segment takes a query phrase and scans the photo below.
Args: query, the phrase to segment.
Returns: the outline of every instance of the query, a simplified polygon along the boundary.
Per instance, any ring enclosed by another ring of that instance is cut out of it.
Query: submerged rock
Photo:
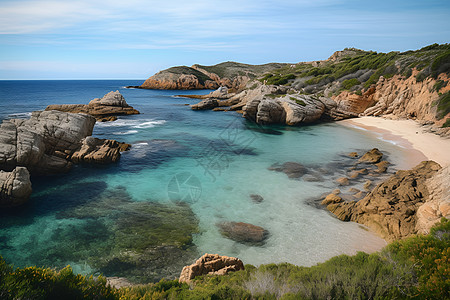
[[[47,106],[46,111],[56,110],[64,112],[77,113],[83,113],[88,114],[96,118],[97,121],[112,121],[116,120],[118,115],[126,115],[139,114],[139,111],[128,105],[124,98],[119,91],[111,91],[105,95],[101,98],[97,98],[90,101],[88,105],[82,104],[74,104],[52,105]]]
[[[253,202],[257,203],[261,203],[264,199],[261,195],[255,194],[251,194],[250,197],[251,198]]]
[[[268,231],[261,227],[247,223],[241,222],[225,222],[217,224],[223,236],[238,242],[246,244],[255,245],[262,245],[265,240],[268,236]]]
[[[180,275],[179,280],[180,283],[190,283],[196,276],[207,275],[224,275],[234,271],[244,270],[244,266],[243,262],[239,259],[234,257],[221,256],[217,254],[210,254],[206,253],[197,260],[194,264],[184,267]]]
[[[292,179],[295,178],[299,178],[308,173],[308,169],[301,164],[296,162],[286,162],[282,164],[275,164],[268,168],[270,170],[285,173],[288,177]]]

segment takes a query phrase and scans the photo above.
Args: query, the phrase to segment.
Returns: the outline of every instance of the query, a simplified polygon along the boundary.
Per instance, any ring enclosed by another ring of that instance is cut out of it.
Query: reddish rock
[[[422,227],[416,224],[427,222],[420,221],[420,215],[417,214],[418,209],[423,205],[431,201],[430,192],[426,183],[428,179],[433,177],[441,167],[436,163],[432,161],[424,161],[411,170],[400,170],[380,184],[361,200],[335,203],[331,203],[326,207],[339,218],[344,221],[354,221],[365,225],[371,228],[382,237],[390,241],[407,237],[420,231]],[[449,182],[449,173],[439,175],[441,176],[437,182]],[[441,193],[434,197],[440,199],[443,197],[448,199],[448,192],[445,196]],[[439,216],[441,212],[434,215]]]
[[[182,271],[179,278],[179,283],[190,283],[196,276],[207,275],[224,275],[234,271],[244,270],[244,266],[243,262],[239,259],[234,257],[221,256],[217,254],[210,254],[206,253],[201,257],[193,264],[189,266],[185,266]]]

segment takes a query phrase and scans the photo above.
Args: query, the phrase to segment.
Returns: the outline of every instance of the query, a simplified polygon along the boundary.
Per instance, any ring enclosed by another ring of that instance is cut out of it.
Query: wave
[[[6,119],[26,119],[30,118],[32,113],[30,112],[27,112],[23,113],[17,113],[9,114]]]
[[[122,135],[133,134],[138,133],[138,130],[127,130],[129,131],[113,132],[113,134],[118,135]]]
[[[126,127],[140,129],[155,127],[157,125],[161,125],[167,122],[165,121],[167,120],[157,120],[151,119],[137,120],[121,119],[119,118],[118,120],[110,122],[97,122],[96,126],[101,127]]]

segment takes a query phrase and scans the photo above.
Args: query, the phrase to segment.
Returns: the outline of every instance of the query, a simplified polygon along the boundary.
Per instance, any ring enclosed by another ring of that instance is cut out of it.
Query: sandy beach
[[[371,131],[381,139],[392,142],[411,151],[408,151],[408,160],[413,166],[424,160],[432,160],[437,162],[443,167],[450,165],[450,139],[445,139],[433,133],[424,132],[422,126],[413,120],[393,120],[377,117],[364,116],[364,117],[339,121],[340,124]]]

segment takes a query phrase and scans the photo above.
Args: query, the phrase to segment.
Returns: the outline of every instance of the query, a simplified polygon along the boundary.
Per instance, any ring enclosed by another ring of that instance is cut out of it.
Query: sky
[[[335,51],[350,47],[381,52],[414,50],[430,44],[450,42],[450,0],[386,0],[368,1],[307,0],[232,0],[228,1],[208,0],[120,0],[0,0],[0,80],[19,79],[145,79],[162,69],[178,65],[211,65],[226,61],[235,61],[252,64],[259,64],[271,62],[286,62],[290,63],[326,59]]]

